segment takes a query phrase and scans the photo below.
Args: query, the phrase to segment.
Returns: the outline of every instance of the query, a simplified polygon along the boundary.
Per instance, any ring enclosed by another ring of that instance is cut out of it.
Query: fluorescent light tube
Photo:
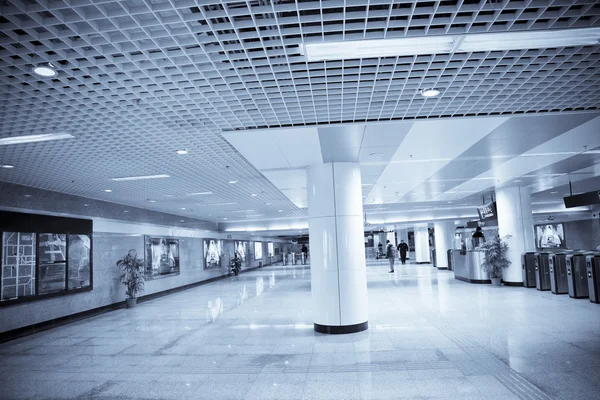
[[[448,53],[453,48],[454,42],[453,36],[433,36],[429,37],[367,40],[332,42],[305,44],[305,53],[308,61],[318,61],[362,58],[399,56],[442,53]]]
[[[200,195],[209,195],[213,194],[213,192],[207,191],[205,192],[198,192],[190,193],[186,194],[189,196]]]
[[[238,203],[232,202],[226,202],[224,203],[219,203],[205,204],[205,206],[215,206],[230,205],[234,205]]]
[[[389,39],[347,41],[315,43],[304,44],[304,50],[308,61],[320,61],[380,57],[403,56],[463,52],[512,50],[546,48],[591,45],[600,45],[600,28],[583,28],[581,29],[572,29],[494,33],[416,37]]]
[[[152,179],[169,178],[170,176],[171,175],[163,174],[159,174],[155,175],[139,176],[121,177],[115,178],[111,178],[111,180],[116,181],[128,181],[145,180]]]
[[[479,51],[532,49],[592,45],[598,45],[600,42],[600,28],[586,28],[582,29],[572,29],[556,30],[509,32],[465,35],[464,39],[460,45],[458,52],[475,52]]]
[[[0,139],[0,145],[8,145],[30,143],[55,140],[70,139],[75,137],[70,134],[66,133],[55,133],[51,134],[30,135],[10,137]]]

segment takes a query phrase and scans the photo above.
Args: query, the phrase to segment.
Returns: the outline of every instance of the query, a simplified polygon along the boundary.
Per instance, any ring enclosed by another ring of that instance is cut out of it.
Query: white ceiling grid
[[[251,209],[258,215],[292,218],[305,215],[219,135],[223,131],[336,123],[467,116],[598,110],[600,106],[600,46],[378,58],[344,61],[308,62],[301,52],[301,44],[348,39],[366,39],[591,27],[600,26],[600,6],[596,0],[450,1],[266,1],[127,0],[16,0],[0,3],[0,137],[66,131],[75,135],[77,140],[0,147],[0,161],[18,166],[12,171],[0,171],[0,180],[152,209],[213,220],[222,219],[232,211]],[[53,62],[59,69],[58,77],[44,81],[32,75],[31,67],[41,62]],[[137,182],[111,182],[110,177],[170,173],[171,179]],[[426,100],[418,94],[423,87],[439,87],[444,95]],[[183,148],[191,150],[189,156],[179,157],[173,152]],[[201,199],[186,193],[212,191]],[[106,188],[114,189],[110,195],[101,191]],[[225,184],[237,179],[238,185]]]

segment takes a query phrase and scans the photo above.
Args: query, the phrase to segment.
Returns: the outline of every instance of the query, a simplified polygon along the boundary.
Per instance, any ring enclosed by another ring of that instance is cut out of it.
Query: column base
[[[510,282],[502,281],[502,283],[506,286],[513,286],[520,287],[524,286],[523,282]]]
[[[319,333],[328,334],[347,334],[360,332],[364,331],[368,329],[368,321],[354,325],[338,326],[323,325],[314,323],[314,330]]]

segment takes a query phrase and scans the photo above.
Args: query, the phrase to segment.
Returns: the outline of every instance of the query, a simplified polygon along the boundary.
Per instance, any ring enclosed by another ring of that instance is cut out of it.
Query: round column
[[[430,261],[429,241],[428,224],[424,223],[415,225],[414,230],[415,252],[415,259],[416,263],[429,263]]]
[[[437,269],[448,269],[448,264],[447,251],[452,248],[452,239],[454,235],[455,226],[453,221],[438,221],[434,223],[434,231]]]
[[[500,238],[510,234],[511,238],[507,241],[509,246],[508,255],[511,265],[503,271],[503,281],[509,285],[522,285],[523,281],[521,263],[521,253],[528,251],[533,251],[535,247],[533,220],[530,195],[532,191],[528,188],[522,187],[509,187],[507,188],[496,189],[496,201],[498,217],[498,227]]]
[[[314,330],[321,333],[335,334],[352,333],[368,329],[368,311],[362,204],[361,174],[358,163],[333,162],[311,166],[307,170],[308,213],[309,219],[309,237],[311,253],[311,284]]]

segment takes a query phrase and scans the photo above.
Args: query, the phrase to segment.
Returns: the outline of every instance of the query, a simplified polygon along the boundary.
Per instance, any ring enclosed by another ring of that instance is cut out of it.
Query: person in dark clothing
[[[473,233],[472,237],[475,238],[484,238],[484,233],[483,235],[482,229],[481,227],[477,227],[475,232]]]
[[[485,238],[481,227],[477,227],[475,232],[474,232],[472,236],[473,246],[477,247],[485,242]]]
[[[383,245],[380,241],[377,246],[378,248],[377,258],[383,257]]]
[[[306,245],[306,244],[303,244],[301,250],[301,252],[305,254],[305,257],[308,251],[308,249]]]
[[[389,240],[387,242],[386,257],[389,261],[390,269],[389,273],[393,273],[394,271],[395,253],[395,249],[393,245],[391,244]]]
[[[401,263],[404,265],[406,263],[407,253],[409,249],[407,244],[402,240],[398,246],[398,250],[400,254]]]

